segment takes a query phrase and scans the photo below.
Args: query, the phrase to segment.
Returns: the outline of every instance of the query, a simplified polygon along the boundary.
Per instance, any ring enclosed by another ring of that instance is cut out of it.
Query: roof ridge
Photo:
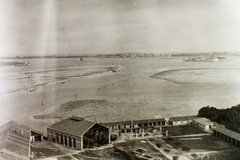
[[[75,121],[69,118],[65,118],[67,119],[63,119],[63,120],[53,124],[54,125],[52,125],[47,128],[55,129],[53,130],[63,131],[69,134],[76,135],[81,135],[87,132],[84,132],[96,124],[96,122],[87,120],[77,121]]]
[[[98,123],[94,122],[93,123],[89,128],[85,130],[82,134],[83,135],[92,127],[96,124]]]

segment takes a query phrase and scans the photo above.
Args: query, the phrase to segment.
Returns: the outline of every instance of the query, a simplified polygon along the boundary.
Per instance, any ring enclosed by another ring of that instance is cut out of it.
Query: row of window
[[[152,123],[147,123],[133,124],[133,128],[144,127],[149,127],[158,126],[165,125],[165,122],[154,122]],[[132,125],[122,125],[122,127],[121,124],[113,126],[115,128],[120,129],[120,128],[124,129],[131,128]]]
[[[53,131],[52,133],[53,137],[53,142],[54,142],[67,146],[71,147],[76,148],[76,139],[74,138],[72,138],[69,136],[64,135],[56,133],[55,135]]]

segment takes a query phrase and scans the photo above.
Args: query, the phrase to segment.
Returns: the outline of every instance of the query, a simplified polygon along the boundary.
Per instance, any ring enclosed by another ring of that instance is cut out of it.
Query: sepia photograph
[[[0,0],[0,160],[7,160],[240,160],[240,0],[234,0]]]

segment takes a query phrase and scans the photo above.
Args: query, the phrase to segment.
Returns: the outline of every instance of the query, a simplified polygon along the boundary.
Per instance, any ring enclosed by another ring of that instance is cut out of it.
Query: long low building
[[[240,134],[231,130],[228,129],[221,125],[218,126],[214,128],[213,129],[213,133],[215,136],[220,138],[226,141],[235,145],[236,146],[240,147]]]
[[[194,118],[198,118],[198,116],[180,116],[178,117],[170,117],[169,120],[169,124],[174,126],[177,125],[187,125],[191,123]]]
[[[103,123],[103,125],[108,127],[109,128],[117,130],[124,131],[132,129],[147,128],[151,128],[152,126],[152,128],[166,125],[166,120],[163,118],[159,118],[157,119],[153,119],[139,120],[125,121],[115,122],[111,122]]]
[[[81,150],[82,150],[89,147],[89,145],[93,145],[97,144],[98,145],[110,143],[110,136],[109,129],[101,124],[94,122],[88,121],[81,117],[80,117],[72,116],[74,117],[67,118],[48,127],[47,130],[47,135],[48,141],[54,142],[69,147],[75,148]]]

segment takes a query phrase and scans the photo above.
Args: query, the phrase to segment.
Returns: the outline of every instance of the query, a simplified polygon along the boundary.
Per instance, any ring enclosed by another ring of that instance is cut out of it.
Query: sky
[[[18,56],[32,55],[36,56],[53,55],[71,55],[94,54],[105,54],[131,52],[158,53],[167,53],[172,52],[176,53],[197,52],[240,52],[240,0],[143,0],[45,0],[0,0],[0,56]]]

